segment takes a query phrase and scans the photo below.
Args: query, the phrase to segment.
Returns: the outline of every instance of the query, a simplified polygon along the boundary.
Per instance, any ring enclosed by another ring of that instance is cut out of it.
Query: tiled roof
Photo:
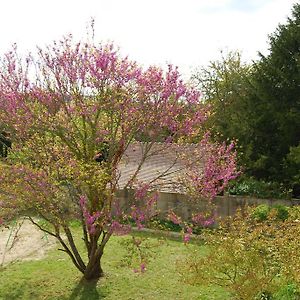
[[[141,167],[136,178],[138,182],[147,183],[154,189],[165,192],[184,192],[183,186],[180,183],[180,177],[187,171],[187,160],[183,157],[190,157],[194,154],[195,146],[193,145],[180,145],[160,143],[146,143],[136,142],[129,145],[119,166],[120,177],[118,183],[120,189],[124,188],[138,169],[141,163]]]

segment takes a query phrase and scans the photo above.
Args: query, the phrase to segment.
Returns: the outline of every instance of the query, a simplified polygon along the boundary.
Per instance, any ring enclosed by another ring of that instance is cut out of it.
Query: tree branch
[[[82,269],[85,269],[86,267],[78,251],[73,238],[72,234],[70,230],[67,226],[63,226],[65,232],[67,236],[69,244],[72,250],[73,254],[75,257],[78,263]]]

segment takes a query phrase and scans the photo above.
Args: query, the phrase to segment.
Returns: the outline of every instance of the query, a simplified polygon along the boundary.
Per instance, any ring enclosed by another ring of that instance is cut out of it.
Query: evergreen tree
[[[260,59],[251,65],[242,64],[239,52],[229,52],[227,56],[222,56],[221,60],[211,62],[209,66],[198,71],[193,77],[199,84],[205,100],[212,105],[212,114],[208,121],[208,127],[213,129],[215,136],[219,139],[237,139],[241,150],[239,155],[240,163],[244,168],[244,173],[257,179],[272,182],[283,183],[287,189],[293,188],[294,196],[300,196],[300,174],[299,159],[297,155],[300,144],[300,4],[294,4],[292,14],[285,24],[279,26],[269,38],[269,54],[265,56],[260,53]]]
[[[249,89],[248,97],[251,111],[254,117],[250,119],[253,136],[252,137],[254,150],[251,156],[252,163],[249,173],[259,178],[284,182],[288,184],[291,183],[291,175],[285,163],[291,147],[298,146],[300,139],[300,5],[296,4],[293,8],[292,16],[285,25],[279,25],[277,29],[270,37],[270,53],[266,56],[261,55],[261,60],[254,67],[251,79],[252,88]],[[293,182],[293,186],[300,183]]]

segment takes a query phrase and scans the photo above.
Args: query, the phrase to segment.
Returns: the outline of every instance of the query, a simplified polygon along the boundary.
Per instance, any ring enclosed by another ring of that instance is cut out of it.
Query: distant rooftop
[[[195,155],[196,145],[190,144],[182,145],[162,143],[148,143],[136,142],[129,145],[119,166],[120,176],[118,183],[120,189],[123,189],[130,181],[135,172],[139,172],[136,178],[138,182],[149,184],[151,188],[163,192],[183,193],[184,189],[180,179],[187,170],[188,161],[185,157],[191,158]],[[203,163],[198,162],[198,165],[203,166]],[[195,156],[195,162],[197,159]]]

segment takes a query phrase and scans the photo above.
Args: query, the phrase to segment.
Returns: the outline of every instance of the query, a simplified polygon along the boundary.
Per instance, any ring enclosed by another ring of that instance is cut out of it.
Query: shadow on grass
[[[97,289],[97,284],[99,281],[97,280],[90,282],[85,281],[87,280],[81,279],[77,285],[74,289],[68,300],[87,300],[85,299],[93,300],[104,299],[105,297],[104,293],[99,293]]]

